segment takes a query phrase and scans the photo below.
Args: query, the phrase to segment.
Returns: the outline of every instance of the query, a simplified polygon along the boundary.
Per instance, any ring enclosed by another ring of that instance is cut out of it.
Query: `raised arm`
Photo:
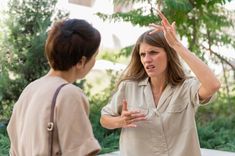
[[[175,23],[174,21],[171,25],[165,16],[159,11],[158,10],[158,14],[161,19],[162,19],[161,24],[162,25],[151,24],[150,26],[154,28],[153,32],[158,31],[163,31],[166,39],[168,43],[178,54],[189,66],[192,71],[200,81],[201,85],[199,89],[199,96],[202,101],[206,100],[212,96],[220,87],[220,83],[219,81],[209,67],[202,61],[185,47],[183,45],[177,38],[176,35],[175,27]]]

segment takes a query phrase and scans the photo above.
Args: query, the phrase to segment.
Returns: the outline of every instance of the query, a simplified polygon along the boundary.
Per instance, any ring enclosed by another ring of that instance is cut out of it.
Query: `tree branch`
[[[219,58],[219,59],[223,61],[227,64],[235,71],[235,66],[232,64],[227,60],[216,52],[211,49],[206,48],[208,47],[202,46],[203,48],[204,49],[210,52],[210,54],[212,54]]]

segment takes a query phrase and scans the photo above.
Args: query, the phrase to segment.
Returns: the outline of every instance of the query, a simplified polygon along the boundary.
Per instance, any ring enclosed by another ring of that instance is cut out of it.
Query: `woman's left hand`
[[[158,14],[162,21],[161,20],[161,25],[154,24],[150,24],[150,26],[154,28],[154,30],[150,32],[150,34],[155,32],[162,31],[163,31],[165,38],[167,41],[170,47],[171,46],[173,48],[175,48],[173,47],[180,44],[180,42],[177,38],[175,28],[175,23],[174,21],[171,25],[169,22],[167,18],[163,15],[161,11],[157,10]]]

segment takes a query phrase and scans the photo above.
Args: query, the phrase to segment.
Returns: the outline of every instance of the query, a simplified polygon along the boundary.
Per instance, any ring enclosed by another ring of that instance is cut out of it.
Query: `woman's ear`
[[[79,62],[78,62],[76,66],[77,66],[78,69],[84,68],[85,64],[86,64],[87,58],[84,56],[82,56],[82,57]]]

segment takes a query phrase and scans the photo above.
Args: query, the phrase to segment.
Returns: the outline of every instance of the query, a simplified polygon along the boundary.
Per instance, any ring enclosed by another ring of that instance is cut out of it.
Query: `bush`
[[[235,116],[231,117],[227,117],[223,116],[224,117],[219,117],[214,120],[209,122],[205,124],[200,124],[200,121],[198,124],[198,131],[200,142],[202,148],[214,149],[228,151],[234,151],[235,153],[235,139],[234,141],[235,135],[235,130],[234,132],[235,126]]]
[[[235,130],[234,132],[235,126],[235,117],[234,113],[235,107],[234,103],[235,99],[235,96],[231,96],[229,99],[223,92],[220,92],[216,100],[212,103],[207,106],[203,107],[200,108],[198,113],[197,114],[198,136],[199,134],[200,143],[202,148],[215,149],[220,150],[231,151],[235,151]]]
[[[6,124],[5,122],[1,122],[0,125],[0,155],[3,156],[8,156],[9,154],[8,155],[9,151],[10,143],[6,130]]]
[[[107,102],[107,97],[100,95],[92,98],[91,105],[90,119],[92,124],[93,130],[94,133],[102,148],[102,149],[101,153],[105,153],[110,152],[116,150],[118,150],[119,134],[120,134],[119,130],[110,130],[103,128],[100,124],[100,119],[101,113],[100,113],[102,108]]]
[[[95,136],[99,142],[102,148],[101,154],[102,153],[107,153],[118,150],[119,146],[118,144],[119,142],[120,129],[113,130],[109,130],[102,127],[100,123],[101,110],[103,106],[107,104],[114,88],[116,77],[114,73],[113,72],[109,72],[109,73],[112,78],[111,77],[111,82],[108,88],[106,88],[101,92],[95,95],[91,96],[92,86],[93,85],[87,85],[90,86],[86,88],[86,86],[84,89],[86,93],[90,99],[90,107],[91,105],[90,112],[90,119],[92,124],[93,130]]]

